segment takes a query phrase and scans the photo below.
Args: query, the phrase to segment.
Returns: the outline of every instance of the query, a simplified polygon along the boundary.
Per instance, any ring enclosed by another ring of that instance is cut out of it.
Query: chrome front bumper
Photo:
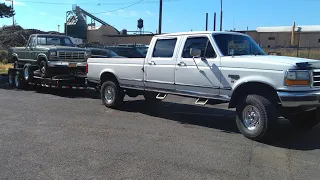
[[[48,63],[48,67],[86,67],[87,63],[88,62],[73,62],[57,61],[49,61]]]
[[[315,107],[320,106],[320,91],[309,91],[307,92],[277,92],[280,99],[281,103],[283,107],[298,107],[309,106],[313,106]]]

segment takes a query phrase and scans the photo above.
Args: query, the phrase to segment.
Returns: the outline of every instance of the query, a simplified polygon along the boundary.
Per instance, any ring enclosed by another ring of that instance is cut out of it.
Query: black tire
[[[319,125],[320,121],[320,110],[318,107],[317,109],[300,113],[295,115],[288,118],[291,124],[297,129],[307,131],[312,130],[315,126]]]
[[[101,97],[102,101],[105,106],[109,108],[118,108],[123,102],[124,97],[124,93],[118,84],[118,83],[111,81],[107,81],[102,84],[100,95],[101,95]],[[110,97],[107,97],[108,96]]]
[[[25,81],[29,82],[33,80],[33,69],[31,65],[30,64],[26,64],[23,69],[23,77]]]
[[[278,118],[276,109],[274,105],[267,99],[259,95],[247,95],[238,105],[236,108],[237,114],[236,119],[236,123],[239,130],[244,136],[250,139],[257,141],[263,140],[273,126],[274,128]]]
[[[46,61],[44,60],[42,60],[39,64],[39,69],[41,77],[45,78],[47,77],[51,77],[51,72],[49,67],[48,66]]]
[[[153,92],[147,91],[146,93],[145,91],[143,95],[146,101],[152,103],[158,103],[162,101],[162,100],[156,98],[158,94],[157,92]]]
[[[19,71],[16,71],[15,78],[14,83],[15,81],[15,87],[18,89],[24,89],[25,87],[25,83],[21,74]]]
[[[11,87],[15,87],[15,76],[14,71],[9,71],[8,74],[8,83]]]

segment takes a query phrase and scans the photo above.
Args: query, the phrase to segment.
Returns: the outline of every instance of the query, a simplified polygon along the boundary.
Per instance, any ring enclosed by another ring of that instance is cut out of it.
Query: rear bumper
[[[320,106],[320,91],[311,91],[307,92],[278,92],[278,95],[280,99],[281,103],[283,107],[298,107],[309,106],[313,106],[315,107]]]
[[[48,63],[48,67],[74,67],[72,68],[81,67],[86,67],[87,63],[88,62],[73,62],[57,61],[49,61]]]

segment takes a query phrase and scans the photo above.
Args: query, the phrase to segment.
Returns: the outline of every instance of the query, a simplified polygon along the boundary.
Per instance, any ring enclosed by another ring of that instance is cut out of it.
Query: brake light
[[[88,75],[88,62],[86,65],[86,72]]]

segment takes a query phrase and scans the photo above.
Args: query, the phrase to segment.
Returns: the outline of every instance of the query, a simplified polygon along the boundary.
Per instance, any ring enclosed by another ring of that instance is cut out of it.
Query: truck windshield
[[[71,38],[64,37],[60,37],[40,36],[38,37],[37,38],[37,44],[40,45],[50,45],[63,46],[67,46],[74,47],[74,45],[70,39]]]
[[[213,35],[218,47],[223,55],[224,56],[232,56],[251,55],[265,55],[265,52],[255,43],[253,39],[247,36],[234,34],[216,34],[218,35]]]

